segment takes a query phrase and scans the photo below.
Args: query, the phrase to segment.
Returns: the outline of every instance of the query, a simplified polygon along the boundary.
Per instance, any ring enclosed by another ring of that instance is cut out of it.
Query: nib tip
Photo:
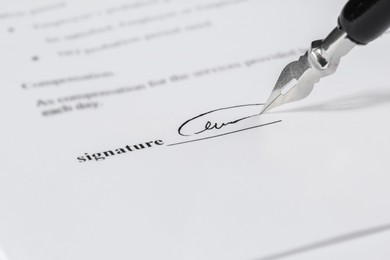
[[[260,115],[262,115],[265,111],[266,113],[266,111],[265,107],[263,107],[259,114]]]

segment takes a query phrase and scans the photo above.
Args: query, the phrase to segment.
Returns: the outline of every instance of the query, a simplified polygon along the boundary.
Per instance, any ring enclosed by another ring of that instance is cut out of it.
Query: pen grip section
[[[382,35],[390,26],[390,0],[350,0],[343,9],[339,19],[339,24],[343,30],[347,33],[350,39],[359,44],[367,44]]]

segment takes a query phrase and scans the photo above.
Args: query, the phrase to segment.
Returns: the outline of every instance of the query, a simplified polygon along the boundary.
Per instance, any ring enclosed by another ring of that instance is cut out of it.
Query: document
[[[336,74],[320,81],[308,98],[259,115],[283,67],[304,53],[312,41],[324,38],[335,26],[344,1],[296,0],[186,0],[84,0],[35,1],[19,0],[0,3],[0,130],[0,238],[0,260],[98,260],[109,259],[230,260],[323,259],[388,260],[390,235],[390,125],[387,119],[390,113],[389,54],[390,33],[386,34],[367,46],[357,47],[343,59]]]

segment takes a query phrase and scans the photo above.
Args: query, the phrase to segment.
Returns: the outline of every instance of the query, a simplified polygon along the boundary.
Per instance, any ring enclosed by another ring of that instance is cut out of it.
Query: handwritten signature
[[[248,119],[259,116],[260,109],[263,104],[246,104],[248,105],[243,105],[227,107],[213,110],[196,116],[186,121],[179,127],[178,131],[179,135],[184,136],[188,136],[199,135],[205,132],[215,130],[219,130],[228,126],[233,125]]]

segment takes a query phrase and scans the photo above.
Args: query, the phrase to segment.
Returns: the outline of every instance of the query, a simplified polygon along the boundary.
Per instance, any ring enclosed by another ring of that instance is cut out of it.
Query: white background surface
[[[231,131],[276,120],[282,123],[228,136],[180,146],[164,147],[113,157],[101,162],[79,163],[76,158],[86,152],[93,153],[159,139],[165,140],[166,144],[189,140],[176,134],[178,126],[191,117],[221,107],[265,102],[283,66],[299,56],[275,60],[251,67],[176,83],[135,93],[99,99],[102,108],[43,118],[36,105],[37,99],[53,99],[62,96],[109,89],[230,63],[306,47],[313,40],[325,37],[336,25],[336,19],[342,7],[340,1],[253,1],[202,12],[190,16],[126,31],[121,30],[88,38],[70,43],[48,44],[44,41],[49,36],[66,34],[123,19],[160,12],[159,6],[55,29],[39,31],[33,29],[34,24],[115,5],[121,1],[69,1],[66,9],[21,19],[0,21],[3,30],[0,67],[5,72],[0,76],[1,88],[0,116],[3,120],[1,132],[0,197],[0,243],[11,260],[120,259],[254,259],[350,232],[389,223],[390,167],[388,160],[390,142],[388,116],[390,112],[390,87],[388,82],[389,34],[366,47],[353,50],[342,62],[338,72],[334,76],[322,80],[310,97],[303,101],[283,107],[260,118],[254,118],[221,131]],[[57,55],[59,49],[82,48],[152,31],[195,23],[210,20],[214,26],[204,30],[117,49],[89,56],[61,58]],[[384,234],[297,256],[290,259],[389,259],[388,235]],[[102,71],[115,71],[115,78],[26,91],[19,87],[22,83]],[[202,5],[210,1],[172,1],[160,8],[171,9]],[[4,10],[28,9],[40,2],[0,4]],[[31,55],[39,55],[40,62],[31,62]],[[16,27],[13,35],[6,32],[10,25]]]

